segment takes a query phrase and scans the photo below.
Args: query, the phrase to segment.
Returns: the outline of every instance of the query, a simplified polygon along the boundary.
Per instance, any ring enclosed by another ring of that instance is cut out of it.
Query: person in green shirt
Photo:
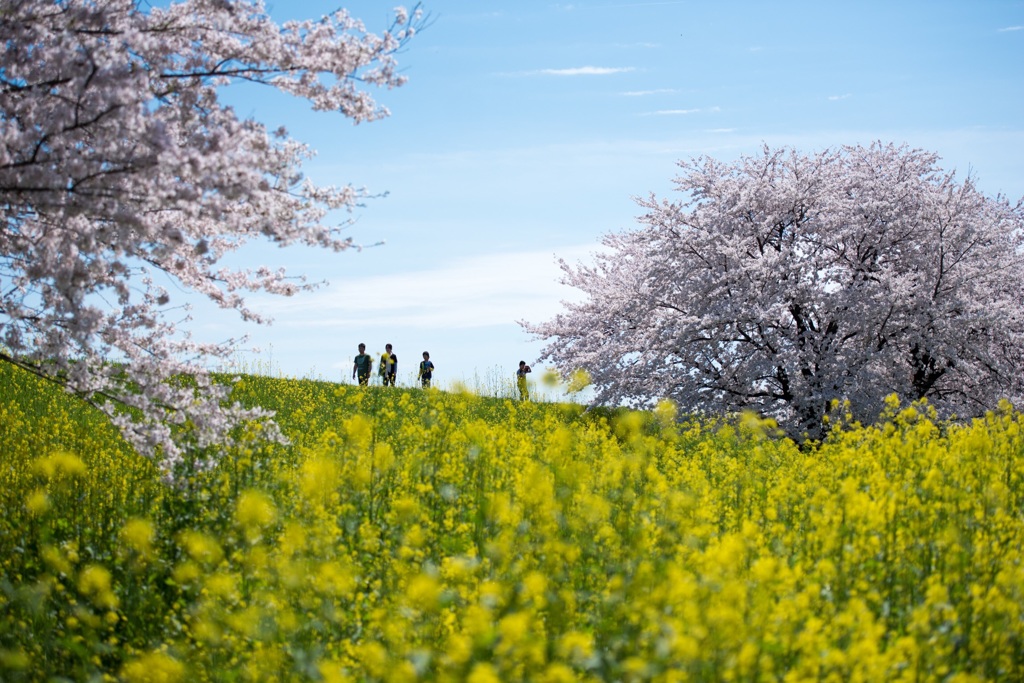
[[[359,354],[355,356],[352,374],[353,379],[358,378],[359,385],[363,386],[367,386],[372,369],[373,361],[373,357],[365,353],[365,344],[361,343],[358,346]]]

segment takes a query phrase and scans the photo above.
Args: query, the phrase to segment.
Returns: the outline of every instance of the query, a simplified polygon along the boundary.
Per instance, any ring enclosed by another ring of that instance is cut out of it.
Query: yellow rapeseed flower
[[[277,509],[272,499],[264,492],[253,490],[248,490],[241,493],[236,503],[234,517],[236,523],[244,532],[249,540],[253,540],[259,536],[263,530],[275,522],[277,518]]]
[[[526,575],[522,580],[521,593],[524,602],[531,603],[538,607],[543,607],[546,603],[545,593],[547,588],[547,579],[543,573],[537,571],[533,571]]]
[[[23,671],[29,668],[31,662],[31,658],[22,648],[0,648],[0,670],[15,671]]]
[[[152,521],[140,518],[133,518],[128,520],[122,528],[120,534],[121,539],[129,548],[145,558],[151,557],[154,551],[153,545],[156,535],[156,529]]]
[[[501,683],[502,680],[494,666],[487,662],[477,662],[473,667],[466,679],[466,683]]]
[[[667,398],[659,400],[654,409],[654,415],[660,425],[664,428],[672,426],[675,422],[677,414],[677,407],[675,403]]]
[[[496,630],[500,638],[496,651],[500,654],[509,652],[519,644],[530,632],[532,618],[528,612],[514,612],[504,616],[499,620]]]
[[[578,679],[572,669],[564,664],[556,662],[548,665],[544,671],[540,680],[544,683],[575,683]]]
[[[109,571],[104,567],[94,564],[90,564],[83,568],[79,575],[77,584],[79,592],[88,597],[96,606],[108,609],[116,609],[120,603],[111,586],[112,577]]]
[[[345,420],[342,424],[342,429],[344,434],[347,438],[351,447],[357,450],[368,450],[373,437],[373,425],[369,418],[360,413],[353,416]]]
[[[299,480],[301,492],[309,502],[327,503],[331,495],[336,493],[341,479],[341,468],[337,461],[324,455],[316,455],[304,461],[300,469]]]
[[[86,473],[86,466],[83,460],[76,455],[62,450],[38,459],[35,463],[35,470],[48,479],[51,479],[61,474],[72,476],[78,476]]]
[[[207,566],[213,566],[219,563],[223,558],[223,550],[218,541],[213,537],[198,531],[186,530],[179,535],[179,542],[193,560]]]
[[[584,389],[592,383],[591,377],[587,371],[583,369],[576,369],[570,373],[567,388],[568,393],[578,393]]]
[[[184,585],[192,582],[198,579],[202,574],[200,567],[194,561],[186,561],[177,565],[172,572],[172,578],[179,584]]]
[[[355,589],[356,579],[352,572],[339,562],[324,562],[318,569],[315,576],[314,584],[318,591],[329,595],[342,596],[347,596]]]
[[[34,516],[41,516],[50,510],[51,506],[51,500],[44,489],[39,488],[32,491],[27,498],[25,504],[26,510]]]
[[[561,636],[557,647],[557,651],[560,657],[579,666],[594,656],[595,646],[593,637],[591,634],[578,631],[569,631]]]
[[[128,683],[174,683],[187,680],[187,670],[185,664],[165,653],[160,651],[155,651],[128,662],[122,667],[121,676]]]
[[[389,660],[387,650],[382,644],[372,641],[368,641],[357,644],[354,654],[358,660],[369,674],[373,677],[380,678],[386,676]]]
[[[204,588],[212,595],[222,600],[233,602],[240,599],[239,587],[240,577],[232,573],[222,572],[218,572],[210,575],[205,578],[203,584]]]
[[[351,683],[354,679],[346,673],[346,669],[343,663],[338,661],[322,661],[317,664],[317,671],[324,683]]]
[[[52,545],[44,545],[40,552],[42,558],[47,566],[53,571],[59,574],[69,575],[72,571],[72,563],[62,550]]]

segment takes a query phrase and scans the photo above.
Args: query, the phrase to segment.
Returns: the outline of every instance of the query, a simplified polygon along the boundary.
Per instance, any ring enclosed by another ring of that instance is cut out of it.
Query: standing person
[[[385,352],[381,358],[381,366],[380,373],[383,379],[383,386],[396,386],[397,366],[397,355],[393,353],[393,349],[392,344],[387,343]]]
[[[423,388],[429,388],[431,383],[432,373],[434,365],[429,359],[430,357],[428,352],[424,351],[423,354],[423,360],[419,365],[419,372],[418,377],[421,379]]]
[[[387,368],[389,357],[389,353],[386,351],[381,353],[379,358],[378,373],[382,386],[387,386]]]
[[[354,359],[352,375],[353,379],[358,378],[359,385],[363,386],[367,386],[372,369],[373,362],[373,358],[369,355],[365,353],[365,344],[361,343],[358,346],[359,353]]]
[[[528,400],[529,398],[526,374],[532,371],[530,367],[522,359],[519,363],[519,367],[516,373],[518,392],[519,390],[520,400]]]

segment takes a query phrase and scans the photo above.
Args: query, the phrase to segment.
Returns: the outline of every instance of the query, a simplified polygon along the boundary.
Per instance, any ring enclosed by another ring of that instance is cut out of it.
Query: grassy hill
[[[275,410],[289,445],[264,444],[253,426],[243,444],[207,470],[197,468],[170,484],[147,461],[134,454],[94,410],[30,376],[0,363],[0,680],[85,680],[170,681],[293,680],[360,681],[993,680],[1024,680],[1024,450],[1020,415],[1008,408],[969,425],[936,425],[923,407],[894,407],[877,429],[848,425],[817,448],[800,449],[752,415],[725,422],[678,421],[670,404],[651,412],[589,411],[572,404],[525,403],[431,390],[350,387],[315,381],[242,376],[237,397]]]

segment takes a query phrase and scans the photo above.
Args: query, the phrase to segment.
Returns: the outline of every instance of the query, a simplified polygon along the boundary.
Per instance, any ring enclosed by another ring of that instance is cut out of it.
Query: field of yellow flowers
[[[315,381],[242,376],[237,395],[276,411],[290,445],[264,444],[257,434],[213,469],[183,472],[174,486],[122,444],[114,431],[82,403],[0,362],[0,680],[9,681],[840,681],[1024,681],[1024,438],[1021,415],[1008,408],[967,425],[938,425],[924,407],[893,406],[881,427],[844,426],[820,446],[800,448],[751,415],[727,422],[680,422],[669,404],[650,412],[585,411],[579,406],[490,399],[456,392],[350,387]]]

